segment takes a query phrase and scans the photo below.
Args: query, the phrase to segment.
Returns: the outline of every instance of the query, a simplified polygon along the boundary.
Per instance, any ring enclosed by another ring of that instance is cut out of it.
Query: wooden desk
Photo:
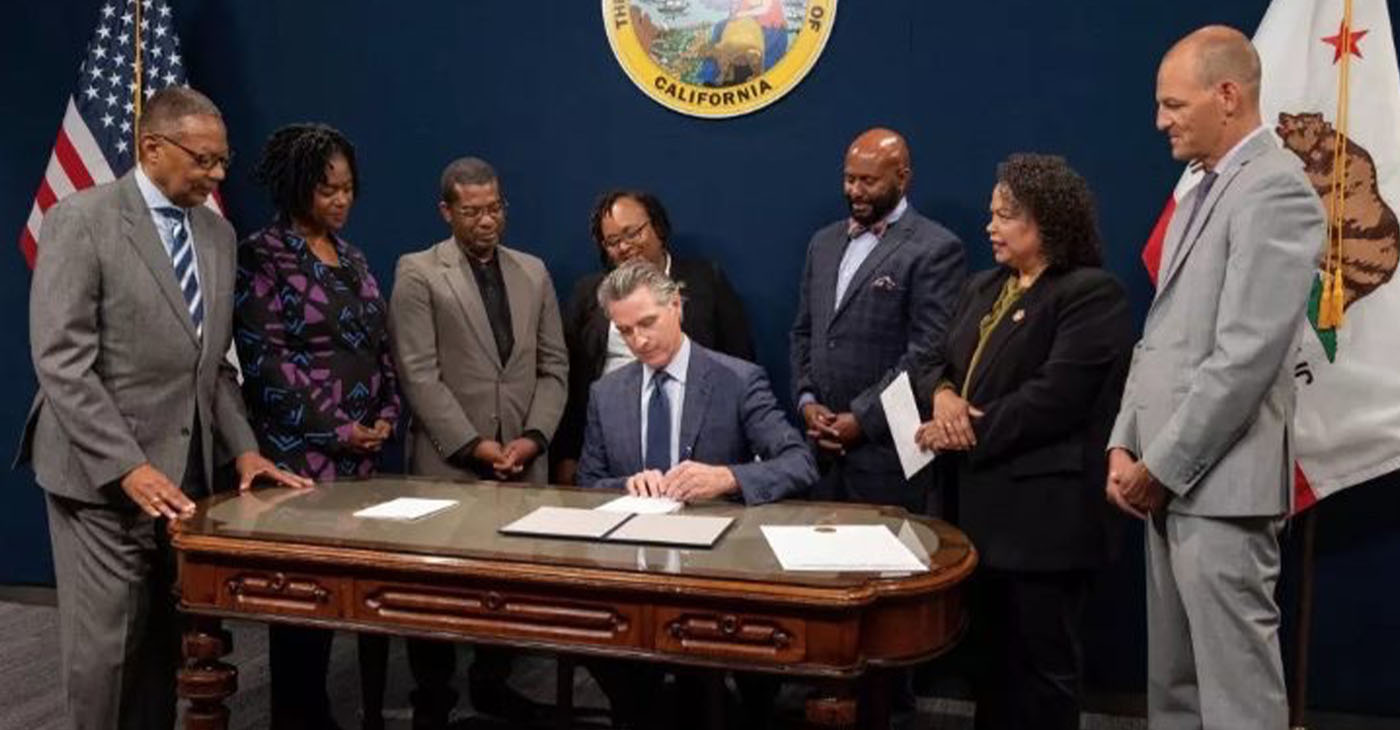
[[[466,484],[411,478],[378,478],[340,483],[300,492],[278,488],[215,496],[200,503],[196,515],[174,528],[180,609],[193,619],[183,642],[185,661],[178,683],[188,730],[225,729],[228,713],[222,702],[236,690],[236,669],[221,660],[231,648],[218,619],[227,617],[493,644],[535,650],[776,673],[807,678],[832,689],[832,697],[809,701],[807,715],[816,725],[856,725],[860,679],[939,654],[954,645],[967,622],[959,585],[975,567],[976,554],[962,533],[938,520],[910,517],[900,508],[792,501],[750,508],[719,502],[688,506],[687,513],[735,516],[736,522],[712,550],[693,550],[503,536],[496,529],[542,505],[593,507],[618,495],[607,491],[488,483]],[[887,524],[932,570],[916,574],[783,572],[758,529],[763,524]],[[359,520],[353,511],[399,496],[457,499],[460,505],[414,522]],[[872,693],[860,718],[883,715],[879,692]]]

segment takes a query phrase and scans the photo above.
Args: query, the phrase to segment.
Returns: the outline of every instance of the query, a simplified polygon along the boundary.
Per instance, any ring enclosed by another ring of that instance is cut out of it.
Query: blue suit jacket
[[[888,429],[879,399],[880,390],[901,370],[913,371],[919,352],[942,340],[966,277],[964,246],[954,234],[909,207],[887,232],[857,270],[838,309],[834,301],[838,269],[848,242],[845,219],[818,230],[809,244],[798,309],[790,340],[794,393],[811,392],[819,402],[837,412],[852,411],[869,441],[888,443]],[[899,470],[896,456],[891,469]]]
[[[788,422],[778,406],[762,367],[705,348],[692,341],[679,439],[680,459],[731,467],[747,504],[756,504],[779,500],[797,494],[811,485],[817,478],[815,463],[800,433]],[[641,422],[642,364],[634,362],[598,379],[590,388],[583,448],[578,468],[578,482],[581,486],[621,488],[630,476],[643,470]]]

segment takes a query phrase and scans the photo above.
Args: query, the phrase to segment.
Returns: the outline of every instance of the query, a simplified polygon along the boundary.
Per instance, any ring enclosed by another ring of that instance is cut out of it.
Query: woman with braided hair
[[[321,124],[295,124],[278,129],[267,142],[255,170],[255,179],[269,190],[276,213],[274,222],[240,242],[235,293],[235,339],[243,375],[243,394],[250,422],[267,457],[284,469],[324,483],[343,478],[368,476],[376,470],[382,447],[393,432],[400,413],[400,399],[387,334],[385,301],[362,253],[339,236],[359,187],[353,146],[339,131]],[[272,624],[269,632],[272,728],[333,729],[325,686],[332,631]],[[382,637],[359,636],[365,728],[383,727],[382,704],[386,642]]]

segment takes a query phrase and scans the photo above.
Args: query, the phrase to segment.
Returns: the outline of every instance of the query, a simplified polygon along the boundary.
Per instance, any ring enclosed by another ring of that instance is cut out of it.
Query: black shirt
[[[498,255],[494,251],[490,261],[482,262],[469,254],[465,257],[478,286],[503,366],[507,362],[513,348],[514,342],[510,309]]]

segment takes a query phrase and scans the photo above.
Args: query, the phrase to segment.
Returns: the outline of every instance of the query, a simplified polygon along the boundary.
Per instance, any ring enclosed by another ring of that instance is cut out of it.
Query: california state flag
[[[1395,211],[1400,203],[1400,75],[1385,0],[1273,0],[1253,39],[1262,61],[1261,107],[1265,124],[1271,127],[1284,148],[1296,154],[1328,211],[1328,240],[1316,275],[1295,370],[1298,393],[1295,427],[1298,468],[1296,512],[1337,491],[1400,468],[1400,282],[1393,281],[1399,255],[1400,230]],[[1142,255],[1154,277],[1165,225],[1175,204],[1200,178],[1185,173]]]

